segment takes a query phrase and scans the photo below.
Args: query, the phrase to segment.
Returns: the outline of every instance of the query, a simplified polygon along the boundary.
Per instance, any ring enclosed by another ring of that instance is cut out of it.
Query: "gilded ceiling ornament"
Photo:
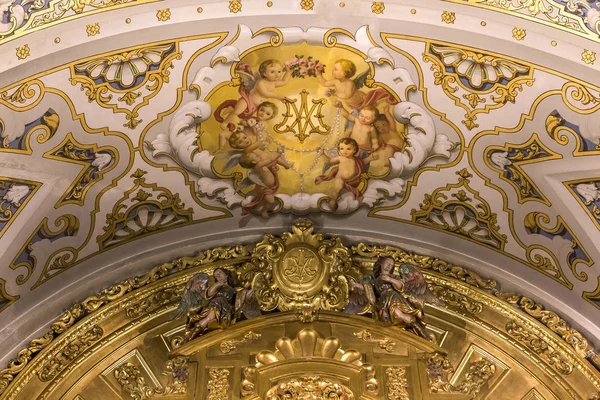
[[[594,63],[596,59],[596,53],[590,50],[587,50],[587,49],[583,51],[582,56],[582,61],[583,61],[587,64],[594,64]]]
[[[7,18],[0,20],[0,43],[5,42],[38,30],[50,25],[100,11],[108,10],[126,5],[132,5],[148,3],[156,0],[51,0],[47,1],[17,2],[6,1],[0,2],[0,14],[4,13]]]
[[[86,27],[86,32],[88,37],[93,36],[94,36],[100,33],[100,28],[99,23],[94,23],[92,24],[88,24]]]
[[[478,314],[483,311],[484,305],[481,303],[473,300],[467,296],[456,292],[447,288],[436,285],[430,285],[432,293],[439,299],[443,301],[447,305],[454,307],[471,314]]]
[[[83,206],[87,191],[96,183],[102,180],[104,174],[117,165],[117,150],[111,147],[99,147],[95,144],[89,145],[81,144],[75,139],[71,133],[68,133],[62,142],[57,146],[44,154],[44,157],[56,160],[74,163],[84,167],[58,202],[57,207],[61,205],[71,203]]]
[[[526,36],[526,30],[522,28],[519,28],[515,27],[512,31],[512,35],[515,39],[520,41],[523,40]]]
[[[442,12],[441,18],[442,22],[446,23],[447,24],[454,24],[456,17],[454,12],[444,11]]]
[[[549,345],[533,332],[531,327],[526,327],[513,320],[508,323],[505,328],[508,333],[541,357],[544,361],[553,366],[562,374],[569,375],[573,370],[573,365],[558,351]]]
[[[53,242],[67,236],[74,236],[78,231],[80,226],[80,222],[78,218],[71,214],[65,214],[56,219],[53,224],[56,230],[50,228],[48,218],[45,218],[34,231],[9,265],[10,269],[17,270],[20,268],[26,268],[26,273],[18,276],[16,280],[17,284],[22,285],[28,281],[37,266],[37,258],[34,254],[38,251],[45,251],[47,247]],[[50,275],[54,269],[60,269],[64,266],[69,264],[76,258],[70,249],[55,252],[48,259],[45,264],[43,273],[34,287],[47,279],[46,275]]]
[[[53,137],[57,130],[59,125],[60,119],[57,113],[53,109],[48,109],[41,117],[25,125],[9,127],[0,120],[0,136],[1,142],[0,151],[12,152],[30,154],[32,153],[30,141],[32,137],[35,137],[38,144],[44,143]],[[25,100],[21,94],[29,92],[25,87],[24,90],[17,90],[9,97],[15,101],[24,102]],[[1,96],[8,98],[5,92]]]
[[[19,295],[13,296],[9,294],[6,290],[6,282],[5,280],[0,278],[0,312],[1,312],[19,299],[20,297]],[[1,389],[2,385],[2,383],[0,380],[0,389]],[[0,390],[0,394],[2,391],[2,390]]]
[[[495,109],[502,108],[507,102],[514,103],[519,92],[523,91],[523,85],[532,86],[534,82],[533,75],[533,68],[501,56],[484,53],[474,50],[433,43],[428,43],[422,59],[426,62],[432,62],[431,69],[434,73],[434,83],[440,86],[448,97],[454,100],[456,105],[466,110],[465,118],[462,122],[470,130],[479,126],[476,122],[477,114],[482,113],[486,114]]]
[[[552,0],[529,0],[525,1],[517,0],[466,0],[469,5],[475,6],[498,11],[541,23],[579,35],[597,42],[600,31],[598,23],[600,19],[600,11],[590,3],[584,0],[570,0],[566,1]],[[454,3],[466,4],[461,0],[452,0]]]
[[[30,54],[30,49],[28,45],[26,44],[16,48],[16,53],[17,59],[22,60],[27,58]]]
[[[600,229],[600,191],[599,187],[600,183],[600,179],[577,179],[579,180],[566,181],[562,183],[568,188],[577,201],[586,212],[597,228]]]
[[[106,215],[106,225],[103,229],[104,233],[98,237],[98,242],[101,249],[108,248],[148,234],[148,233],[172,228],[192,221],[193,209],[185,207],[177,193],[174,194],[166,188],[153,184],[147,183],[145,177],[146,171],[138,169],[131,176],[134,180],[131,188],[125,192],[123,198],[116,202],[111,213]]]
[[[313,10],[314,5],[314,1],[312,0],[301,0],[300,3],[301,8],[306,11]]]
[[[242,11],[242,5],[241,0],[229,0],[229,9],[231,13],[237,13]]]
[[[550,204],[546,197],[537,186],[525,172],[522,167],[531,164],[549,160],[562,158],[559,154],[555,153],[542,143],[535,132],[527,142],[520,144],[506,143],[503,147],[493,146],[486,148],[484,160],[488,166],[499,172],[500,178],[514,187],[518,197],[519,205],[529,201],[537,201],[550,206]]]
[[[169,83],[170,70],[173,66],[173,61],[182,57],[178,49],[178,42],[169,42],[161,44],[142,46],[120,53],[111,53],[98,56],[92,60],[70,65],[71,79],[72,85],[80,84],[81,90],[85,92],[89,102],[96,102],[99,106],[111,110],[115,113],[124,113],[128,122],[124,126],[134,130],[142,120],[138,118],[140,109],[149,103],[150,99],[157,95],[164,83]],[[113,100],[114,96],[119,96],[117,101]],[[168,9],[158,11],[166,13]]]
[[[459,176],[458,183],[435,189],[431,194],[426,194],[419,210],[412,210],[412,220],[417,223],[465,237],[480,244],[502,250],[508,237],[500,232],[500,228],[497,222],[497,214],[493,213],[488,202],[480,196],[478,192],[472,189],[469,185],[472,175],[465,168],[455,173]]]
[[[571,250],[566,256],[566,260],[563,260],[569,267],[574,276],[581,281],[586,282],[588,279],[588,275],[585,271],[578,272],[577,267],[581,264],[591,268],[593,261],[585,249],[561,216],[557,216],[557,221],[554,227],[547,226],[551,221],[550,217],[546,214],[541,212],[532,212],[527,214],[524,220],[524,225],[528,232],[533,233],[537,233],[549,235],[552,237],[560,237],[571,244]]]
[[[14,220],[25,207],[42,185],[41,183],[32,181],[19,179],[2,177],[0,175],[0,238]]]
[[[381,14],[384,12],[385,8],[385,6],[383,1],[374,1],[371,7],[372,13],[377,14]]]
[[[576,156],[581,155],[587,152],[595,152],[600,150],[600,133],[597,129],[597,117],[593,113],[585,119],[581,125],[576,125],[565,120],[557,111],[553,111],[545,120],[546,131],[551,138],[559,144],[564,146],[569,144],[571,137],[575,138],[576,144],[573,154]],[[579,101],[585,105],[598,103],[600,99],[593,96],[588,90],[581,86],[573,88],[576,90],[571,91],[571,96],[575,101]],[[593,112],[596,107],[588,112]]]
[[[387,399],[392,400],[410,400],[410,396],[408,390],[408,381],[406,377],[406,367],[388,367],[385,372],[386,376],[387,395]]]
[[[162,9],[158,10],[156,16],[159,22],[160,21],[164,21],[162,22],[169,20],[171,16],[171,12],[169,8],[165,8],[167,9]]]

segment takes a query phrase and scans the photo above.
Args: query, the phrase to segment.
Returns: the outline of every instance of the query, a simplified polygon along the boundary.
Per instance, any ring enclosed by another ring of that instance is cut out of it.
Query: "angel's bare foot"
[[[336,200],[332,198],[328,198],[327,202],[332,211],[336,211],[338,208],[338,204]]]

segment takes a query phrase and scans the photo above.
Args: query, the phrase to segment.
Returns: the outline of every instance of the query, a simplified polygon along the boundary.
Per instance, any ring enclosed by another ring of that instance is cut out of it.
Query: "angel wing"
[[[445,303],[436,297],[430,290],[423,274],[418,268],[411,264],[404,263],[400,265],[400,275],[404,282],[404,291],[408,296],[409,301],[416,307],[422,310],[425,303],[436,305],[445,305]]]
[[[236,318],[243,314],[247,319],[254,318],[262,315],[258,301],[254,293],[254,289],[242,289],[237,292],[236,297],[236,301],[234,314]]]
[[[243,88],[247,91],[253,89],[258,79],[260,79],[260,74],[253,74],[251,69],[249,65],[245,64],[238,64],[236,71],[240,78]]]
[[[223,173],[239,165],[243,152],[227,152],[230,153],[234,153],[229,155],[229,159],[225,165],[223,169]]]
[[[333,158],[339,156],[339,153],[337,149],[333,148],[332,148],[327,151],[327,155],[329,158]],[[322,172],[324,175],[326,171],[334,165],[327,162],[325,162],[323,166],[323,170]]]
[[[187,283],[185,288],[178,308],[172,313],[170,320],[172,320],[184,317],[191,310],[205,305],[206,301],[204,294],[207,289],[209,280],[209,275],[205,273],[197,273]]]
[[[357,284],[351,277],[350,279],[352,288],[350,293],[348,305],[345,307],[344,312],[354,314],[363,314],[374,311],[376,300],[372,285],[374,281],[370,275],[365,275]]]
[[[356,87],[358,89],[359,89],[366,85],[365,84],[367,77],[369,74],[369,70],[366,70],[358,75],[353,80]]]

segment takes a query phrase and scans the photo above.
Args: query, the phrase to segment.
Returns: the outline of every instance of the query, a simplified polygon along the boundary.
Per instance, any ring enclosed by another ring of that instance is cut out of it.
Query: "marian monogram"
[[[299,284],[303,284],[311,281],[317,276],[318,260],[312,251],[306,248],[296,248],[289,252],[283,264],[283,274],[291,282]]]

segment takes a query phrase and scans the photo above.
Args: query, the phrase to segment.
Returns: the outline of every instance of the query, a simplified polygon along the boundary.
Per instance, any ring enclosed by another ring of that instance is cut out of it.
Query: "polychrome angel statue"
[[[237,280],[233,272],[222,268],[218,268],[213,271],[214,282],[211,286],[209,283],[210,279],[208,274],[204,273],[195,274],[186,285],[178,308],[174,313],[171,319],[187,316],[186,331],[184,342],[188,342],[200,336],[213,327],[218,328],[224,328],[232,324],[243,315],[247,318],[251,318],[261,315],[260,309],[252,290],[244,289],[236,289]]]
[[[356,282],[351,279],[351,286],[350,301],[344,312],[359,314],[371,313],[375,319],[401,327],[421,337],[432,340],[431,336],[426,330],[426,325],[423,319],[423,309],[426,302],[431,304],[444,305],[442,301],[435,297],[428,287],[423,275],[414,265],[404,263],[400,265],[400,276],[394,273],[394,259],[390,256],[385,256],[378,259],[373,268],[373,276],[368,275]]]
[[[283,100],[285,96],[276,92],[275,89],[286,85],[291,80],[291,74],[286,71],[283,65],[279,60],[271,59],[263,61],[260,65],[258,74],[254,75],[249,65],[245,64],[238,64],[236,71],[242,82],[239,89],[240,98],[237,100],[228,100],[224,102],[215,110],[214,115],[216,120],[221,123],[221,129],[227,129],[234,130],[239,118],[246,119],[254,115],[260,105],[271,99]]]

